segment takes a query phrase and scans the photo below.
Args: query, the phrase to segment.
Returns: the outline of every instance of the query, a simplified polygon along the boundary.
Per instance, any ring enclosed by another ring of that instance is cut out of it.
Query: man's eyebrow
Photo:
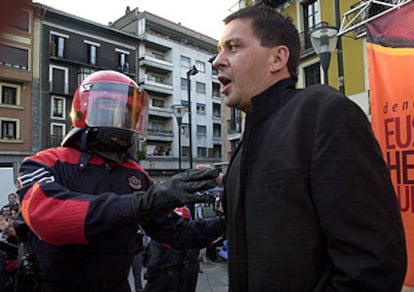
[[[240,43],[241,41],[241,39],[239,38],[232,38],[230,39],[229,39],[225,41],[223,42],[225,43],[220,43],[219,42],[218,47],[219,52],[221,47],[222,48],[227,46],[231,43]]]

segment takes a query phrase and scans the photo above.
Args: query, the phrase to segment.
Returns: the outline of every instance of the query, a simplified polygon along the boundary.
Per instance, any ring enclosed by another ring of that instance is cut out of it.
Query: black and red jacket
[[[19,174],[21,210],[22,217],[33,233],[30,237],[30,245],[39,262],[39,277],[44,281],[83,282],[92,279],[117,279],[127,277],[135,249],[135,236],[137,229],[137,217],[131,205],[133,191],[145,191],[153,183],[147,173],[133,160],[126,161],[121,164],[112,164],[95,155],[70,147],[59,147],[45,150],[25,159],[21,165]]]

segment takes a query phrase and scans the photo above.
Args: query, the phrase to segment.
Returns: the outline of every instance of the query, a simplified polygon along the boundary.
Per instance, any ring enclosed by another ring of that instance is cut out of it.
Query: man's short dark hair
[[[253,5],[239,10],[229,15],[223,20],[226,25],[231,21],[238,18],[251,19],[253,32],[260,41],[260,44],[265,47],[271,47],[279,45],[283,45],[287,46],[290,52],[290,56],[288,62],[288,68],[290,75],[297,80],[297,68],[299,63],[300,53],[300,45],[299,34],[292,22],[291,17],[286,17],[282,15],[274,9],[263,4],[256,5]]]

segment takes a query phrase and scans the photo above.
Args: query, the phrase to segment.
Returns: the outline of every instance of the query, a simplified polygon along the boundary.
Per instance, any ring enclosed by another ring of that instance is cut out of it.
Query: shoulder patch
[[[142,183],[140,179],[135,176],[130,176],[128,179],[129,186],[134,190],[141,190],[143,186],[142,187]]]

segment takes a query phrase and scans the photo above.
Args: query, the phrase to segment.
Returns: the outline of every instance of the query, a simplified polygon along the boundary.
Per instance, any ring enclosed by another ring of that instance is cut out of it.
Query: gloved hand
[[[168,213],[177,207],[180,207],[186,204],[200,203],[208,200],[209,196],[210,195],[197,193],[198,192],[212,188],[216,186],[215,180],[220,173],[218,169],[199,169],[195,170],[189,170],[174,176],[169,180],[160,184],[154,184],[145,192],[136,192],[133,201],[133,207],[138,217],[141,221],[149,216],[156,216]]]
[[[186,249],[200,249],[205,247],[218,238],[224,235],[226,231],[226,223],[225,218],[217,218],[205,220],[191,220],[184,218],[173,212],[166,215],[153,218],[146,223],[142,225],[147,235],[159,242],[167,243],[175,249],[181,250]]]

